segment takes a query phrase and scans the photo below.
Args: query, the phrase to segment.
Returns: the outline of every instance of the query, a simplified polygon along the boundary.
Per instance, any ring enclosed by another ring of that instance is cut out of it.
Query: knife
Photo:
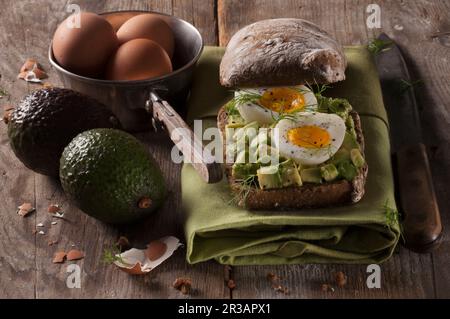
[[[389,42],[393,45],[376,56],[376,62],[382,89],[384,102],[390,125],[390,134],[394,173],[396,177],[396,193],[402,218],[401,223],[405,247],[415,252],[424,253],[431,252],[439,246],[442,236],[442,227],[440,214],[432,181],[430,167],[425,147],[423,143],[418,109],[413,86],[402,89],[401,83],[412,83],[407,66],[400,49],[386,34],[381,34],[378,39]]]

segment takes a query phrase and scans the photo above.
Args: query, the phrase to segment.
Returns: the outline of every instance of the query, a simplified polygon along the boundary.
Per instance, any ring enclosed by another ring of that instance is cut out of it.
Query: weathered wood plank
[[[381,266],[381,289],[368,289],[366,282],[368,275],[366,265],[309,265],[246,267],[233,267],[233,276],[237,286],[233,293],[233,298],[277,298],[281,299],[294,298],[434,298],[434,288],[430,262],[430,257],[426,255],[418,255],[402,249],[400,253]],[[274,290],[267,278],[267,273],[274,273],[283,279],[279,282],[288,289],[290,293],[286,294]],[[343,272],[347,277],[347,283],[343,288],[337,285],[335,278],[337,272]],[[322,291],[322,284],[329,284],[335,291]]]
[[[90,10],[98,13],[107,11],[126,10],[150,10],[174,15],[183,19],[191,23],[198,28],[204,40],[206,45],[217,45],[218,42],[216,25],[214,0],[199,1],[191,0],[173,0],[175,1],[161,0],[154,1],[148,0],[122,0],[104,1],[106,0],[91,2],[93,1],[71,1],[80,5],[83,10]]]
[[[29,202],[35,205],[35,185],[34,174],[24,167],[16,158],[9,146],[6,125],[0,121],[0,267],[0,298],[34,298],[36,280],[35,267],[35,236],[32,232],[35,228],[35,212],[24,219],[16,214],[17,206],[25,202]],[[25,30],[21,28],[20,8],[14,5],[15,1],[4,0],[2,4],[0,23],[0,88],[9,93],[9,97],[0,98],[0,111],[3,117],[3,105],[14,105],[22,93],[27,91],[27,84],[20,80],[16,80],[17,74],[26,56]]]
[[[171,141],[163,134],[145,134],[140,137],[149,147],[152,154],[161,165],[171,192],[165,206],[153,217],[140,224],[120,229],[105,225],[85,215],[67,201],[57,181],[25,169],[13,155],[8,145],[5,127],[2,126],[0,151],[1,156],[1,168],[10,168],[2,178],[7,186],[2,189],[1,217],[2,225],[6,230],[0,234],[0,248],[2,268],[0,279],[2,290],[0,296],[38,298],[109,298],[113,297],[130,298],[186,298],[170,286],[177,277],[188,277],[192,279],[194,288],[191,298],[208,297],[228,298],[228,289],[224,288],[223,267],[212,262],[192,267],[185,263],[185,249],[180,248],[172,258],[146,277],[131,277],[113,266],[102,264],[101,259],[104,248],[110,247],[117,239],[119,234],[127,236],[136,247],[144,247],[151,240],[167,235],[175,235],[184,241],[183,218],[180,206],[180,166],[166,160],[170,157]],[[12,83],[22,62],[29,56],[37,58],[49,72],[49,82],[59,86],[59,80],[46,61],[49,41],[57,25],[66,16],[65,1],[24,1],[19,3],[11,1],[9,5],[11,12],[6,12],[12,21],[1,19],[0,26],[2,31],[1,45],[10,49],[1,51],[2,57],[0,69],[4,76],[1,82],[16,101],[28,91],[26,83],[22,82],[15,88]],[[85,10],[100,12],[109,10],[132,9],[147,9],[169,13],[175,11],[184,12],[187,19],[206,22],[207,16],[200,19],[192,16],[198,14],[195,8],[191,10],[192,2],[181,1],[172,6],[170,1],[76,1]],[[86,252],[85,259],[76,263],[82,268],[81,289],[70,289],[66,287],[67,265],[52,265],[53,254],[58,250],[70,250],[73,246]],[[15,208],[20,200],[32,201],[37,207],[37,213],[23,220],[14,216]],[[48,205],[53,203],[61,204],[68,220],[55,220],[47,212]],[[35,236],[31,233],[37,223],[43,223],[45,234]],[[10,44],[17,31],[23,36],[22,42],[15,41],[16,48]],[[59,241],[51,246],[47,245],[49,241]],[[182,6],[189,6],[189,11],[184,10]],[[57,221],[57,225],[51,225],[51,221]],[[17,252],[18,245],[24,249]],[[36,21],[36,17],[40,17],[41,21]],[[23,199],[16,194],[22,194]]]
[[[448,217],[449,205],[448,188],[445,186],[450,177],[450,167],[448,163],[450,135],[447,128],[450,120],[450,93],[449,38],[445,36],[433,39],[429,36],[437,32],[449,30],[450,13],[450,4],[446,1],[420,1],[415,2],[395,1],[378,1],[381,7],[381,29],[368,30],[366,26],[367,5],[374,2],[365,0],[351,1],[340,0],[326,1],[295,0],[291,1],[270,1],[260,0],[250,1],[218,0],[219,43],[224,46],[237,30],[248,24],[261,19],[280,17],[296,17],[308,19],[318,24],[343,44],[364,44],[381,32],[385,32],[398,42],[404,52],[415,79],[423,79],[423,85],[419,87],[416,93],[419,103],[423,108],[421,116],[425,141],[430,145],[434,145],[434,155],[430,157],[435,185],[443,217],[444,227],[448,228],[450,221]],[[388,263],[383,265],[384,273],[389,273],[386,283],[381,291],[369,291],[361,285],[350,285],[351,289],[357,288],[353,297],[433,297],[433,278],[439,278],[436,282],[436,296],[447,296],[450,289],[450,278],[444,273],[448,262],[448,237],[444,237],[444,245],[442,249],[433,254],[433,261],[429,255],[420,256],[402,250],[400,255],[395,257]],[[346,269],[350,278],[359,278],[363,272],[361,267],[349,266],[291,266],[289,267],[276,267],[278,272],[289,274],[289,284],[298,287],[292,296],[323,296],[320,288],[311,283],[312,277],[324,282],[334,270]],[[253,281],[258,283],[252,291],[244,289],[241,294],[237,288],[232,297],[268,297],[274,295],[269,284],[262,283],[268,267],[239,267],[233,270],[238,288],[244,282],[244,287],[252,287]],[[352,292],[339,290],[334,293],[334,297],[352,297]],[[416,277],[407,278],[408,269],[421,269]],[[414,285],[407,284],[413,279]],[[295,272],[296,278],[290,279]]]
[[[84,215],[66,201],[57,182],[29,171],[15,158],[8,146],[5,127],[0,122],[0,170],[1,174],[0,209],[0,297],[34,297],[99,298],[106,297],[169,298],[184,297],[169,286],[177,276],[191,277],[198,290],[192,297],[211,297],[228,298],[230,294],[223,281],[223,267],[212,262],[193,267],[186,264],[182,248],[148,278],[129,276],[112,267],[99,263],[103,248],[113,243],[120,233],[127,235],[134,244],[143,246],[150,240],[169,233],[175,234],[182,238],[182,217],[179,205],[179,167],[166,161],[169,149],[169,141],[161,135],[143,136],[160,164],[173,191],[168,202],[161,212],[141,225],[120,229],[104,225]],[[422,123],[426,141],[433,149],[430,159],[444,226],[450,226],[448,214],[450,205],[447,184],[450,177],[448,146],[450,138],[447,128],[450,123],[449,37],[429,38],[432,33],[450,30],[449,3],[442,0],[430,2],[378,1],[382,8],[382,28],[402,46],[415,77],[423,79],[424,83],[417,92],[419,103],[423,106]],[[390,261],[382,266],[382,290],[370,290],[365,287],[365,266],[344,266],[234,267],[232,275],[237,285],[232,298],[249,297],[286,298],[274,292],[265,278],[268,271],[284,276],[291,293],[288,297],[380,297],[384,298],[407,297],[449,297],[450,281],[447,270],[450,259],[450,243],[446,234],[443,245],[435,254],[420,256],[403,250]],[[322,1],[240,1],[218,0],[219,37],[216,28],[215,1],[176,0],[172,1],[139,1],[135,0],[91,1],[76,1],[83,9],[98,12],[123,9],[148,9],[174,14],[194,23],[200,30],[207,44],[226,44],[232,34],[241,27],[253,21],[271,17],[303,17],[319,24],[344,44],[360,44],[377,35],[381,30],[367,30],[365,24],[367,0],[347,1],[342,0]],[[18,68],[27,57],[34,56],[49,70],[46,60],[47,45],[57,24],[66,14],[64,10],[65,1],[6,1],[0,13],[0,86],[10,92],[13,103],[34,86],[15,80]],[[70,249],[73,243],[86,252],[86,258],[78,263],[83,269],[81,289],[68,289],[65,284],[66,267],[51,264],[51,257],[56,249]],[[344,271],[350,277],[347,286],[332,293],[323,293],[319,286],[324,283],[332,283],[336,271]],[[62,220],[49,228],[50,219],[46,210],[49,203],[62,203],[71,223]],[[14,215],[17,204],[29,200],[38,206],[38,212],[23,220]],[[45,236],[31,235],[38,222],[44,222],[48,228]],[[56,84],[60,82],[51,71],[49,82]],[[58,239],[59,243],[49,248],[47,240]],[[434,286],[432,277],[437,279]]]
[[[106,225],[83,214],[67,201],[57,182],[43,176],[36,177],[36,200],[42,207],[39,211],[38,222],[43,222],[46,226],[50,224],[51,218],[45,211],[50,203],[62,204],[68,221],[58,221],[58,225],[51,226],[47,238],[51,240],[58,240],[58,243],[50,248],[44,240],[37,243],[37,281],[37,298],[52,298],[56,297],[73,298],[185,298],[170,285],[178,277],[187,277],[192,279],[195,290],[192,297],[200,297],[213,296],[217,298],[225,297],[223,288],[223,275],[222,266],[211,262],[192,267],[185,263],[185,248],[180,248],[175,255],[146,277],[133,277],[110,265],[106,265],[101,262],[104,249],[110,247],[117,239],[119,234],[127,237],[133,246],[143,248],[152,240],[172,234],[183,240],[183,216],[180,206],[179,166],[167,161],[171,150],[170,140],[163,134],[148,133],[139,136],[142,141],[149,145],[149,149],[163,170],[170,190],[170,195],[162,209],[158,213],[144,221],[135,225],[118,228]],[[51,264],[52,255],[58,250],[70,250],[73,243],[87,254],[83,261],[77,263],[82,268],[81,289],[68,289],[65,284],[67,276],[66,270],[67,262],[64,266]]]

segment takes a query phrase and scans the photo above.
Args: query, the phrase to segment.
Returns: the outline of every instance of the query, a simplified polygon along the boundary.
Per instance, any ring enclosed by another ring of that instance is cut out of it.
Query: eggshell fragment
[[[49,213],[54,214],[61,211],[61,209],[59,205],[57,204],[51,204],[50,206],[49,204],[48,211]]]
[[[150,14],[141,14],[127,20],[120,28],[117,32],[118,42],[122,44],[131,40],[140,38],[152,40],[159,44],[167,53],[170,58],[172,58],[174,50],[174,36],[171,28],[159,15],[148,13]]]
[[[47,78],[47,74],[46,73],[41,67],[37,61],[33,59],[27,59],[20,69],[20,72],[18,76],[19,79],[22,79],[28,82],[38,83],[43,82],[40,80]]]
[[[66,257],[66,253],[63,251],[60,251],[56,252],[53,259],[53,263],[63,263]]]
[[[163,256],[167,249],[167,245],[163,242],[157,240],[152,242],[147,246],[147,249],[145,253],[147,258],[151,261],[154,261],[158,259],[162,256]]]
[[[123,44],[110,59],[106,71],[106,79],[111,80],[127,80],[131,81],[136,80],[141,80],[153,78],[165,75],[172,72],[172,64],[169,57],[162,47],[155,42],[147,39],[134,39]]]
[[[118,259],[113,263],[122,270],[130,274],[137,275],[145,274],[151,271],[171,256],[176,249],[182,245],[176,237],[168,236],[152,242],[147,249],[139,249],[133,248],[117,255]],[[149,247],[152,247],[153,242],[153,247],[158,247],[158,254],[151,254],[152,258],[158,257],[151,261],[148,255]],[[166,248],[165,251],[161,253],[160,249],[164,244]],[[155,242],[159,242],[156,245]]]
[[[20,70],[21,73],[24,72],[30,71],[37,67],[37,61],[33,59],[28,58],[23,65]]]
[[[36,210],[35,209],[31,204],[32,203],[23,203],[22,205],[18,206],[18,209],[17,214],[22,217],[24,217],[28,215],[30,213]]]
[[[83,258],[84,258],[84,253],[81,251],[75,249],[71,249],[67,254],[67,259],[68,261],[79,260]]]

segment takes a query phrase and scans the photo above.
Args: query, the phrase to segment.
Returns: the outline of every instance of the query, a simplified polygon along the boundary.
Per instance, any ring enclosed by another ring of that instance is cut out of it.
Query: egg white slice
[[[257,103],[250,101],[251,102],[238,103],[236,107],[243,119],[247,122],[257,121],[260,125],[271,124],[280,116],[279,112],[267,108]],[[317,111],[317,100],[313,92],[307,87],[303,85],[292,87],[291,88],[300,91],[303,97],[305,105],[302,111]],[[267,91],[276,88],[255,88],[251,89],[246,89],[235,91],[235,98],[239,101],[240,98],[244,99],[246,95],[264,96],[262,95]]]
[[[333,156],[338,151],[342,144],[344,139],[346,128],[344,120],[340,117],[334,114],[318,113],[315,112],[311,113],[302,112],[294,119],[282,119],[276,126],[274,130],[274,146],[278,149],[281,156],[292,159],[299,164],[310,165],[318,165],[324,163]],[[294,136],[303,138],[299,144],[299,139],[293,141],[291,133],[296,131],[301,133]],[[327,145],[321,145],[321,137],[327,137]],[[304,134],[311,131],[321,133],[315,136]]]

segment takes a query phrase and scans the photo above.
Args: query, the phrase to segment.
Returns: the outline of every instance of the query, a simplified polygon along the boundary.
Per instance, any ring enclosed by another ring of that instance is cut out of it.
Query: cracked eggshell
[[[168,236],[162,238],[157,241],[163,244],[167,247],[162,255],[161,255],[155,260],[150,260],[147,256],[147,249],[139,249],[133,248],[124,252],[120,254],[116,255],[121,260],[117,260],[113,263],[117,266],[122,270],[130,274],[135,275],[142,275],[147,273],[154,269],[171,256],[178,247],[182,246],[178,239],[172,236]]]

